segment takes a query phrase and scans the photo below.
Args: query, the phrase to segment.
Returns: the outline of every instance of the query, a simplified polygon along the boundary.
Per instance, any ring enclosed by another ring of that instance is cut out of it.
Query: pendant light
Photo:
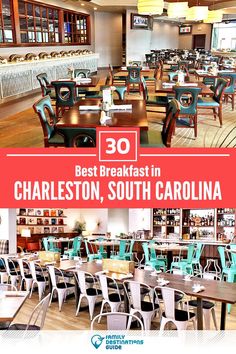
[[[208,17],[202,22],[207,23],[217,23],[222,22],[223,14],[221,10],[211,10],[213,11],[208,11]]]
[[[182,18],[186,17],[188,8],[188,2],[177,2],[173,3],[168,3],[168,17],[171,18]]]
[[[187,12],[186,20],[189,21],[198,21],[206,19],[208,15],[208,6],[198,6],[199,4],[199,2],[197,2],[197,5],[189,8]]]
[[[138,12],[139,14],[148,15],[155,15],[153,14],[161,15],[163,12],[164,4],[164,0],[138,0]]]

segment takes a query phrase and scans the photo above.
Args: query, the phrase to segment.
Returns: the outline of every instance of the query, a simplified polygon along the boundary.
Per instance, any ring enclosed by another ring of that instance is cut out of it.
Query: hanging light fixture
[[[155,15],[153,14],[161,15],[163,12],[164,4],[164,0],[138,0],[138,12],[139,14],[148,15]]]
[[[198,21],[206,19],[208,15],[208,6],[194,6],[190,8],[189,8],[187,12],[186,20],[189,21]]]
[[[168,3],[168,17],[171,18],[182,18],[186,17],[188,8],[188,2],[177,2],[173,3]]]
[[[213,11],[208,11],[208,16],[204,21],[204,23],[217,23],[222,22],[223,14],[221,10],[211,10]]]

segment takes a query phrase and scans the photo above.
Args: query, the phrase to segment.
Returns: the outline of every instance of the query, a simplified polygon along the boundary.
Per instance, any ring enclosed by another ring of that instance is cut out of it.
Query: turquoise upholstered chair
[[[49,95],[51,99],[55,99],[56,97],[54,90],[52,90],[49,86],[50,82],[49,84],[48,78],[46,73],[40,73],[42,74],[38,74],[36,77],[40,85],[41,90],[43,98],[44,97],[48,95]]]
[[[176,125],[177,127],[186,128],[193,128],[194,130],[194,136],[197,137],[197,108],[198,96],[201,91],[201,88],[196,87],[192,87],[176,86],[172,89],[174,89],[175,95],[176,100],[179,102],[180,106],[179,118],[176,121]]]
[[[208,86],[215,86],[216,82],[216,78],[212,77],[204,77],[203,79],[203,83]]]
[[[51,83],[54,88],[55,88],[56,96],[56,113],[59,117],[59,113],[63,113],[67,109],[74,106],[75,105],[77,101],[76,94],[76,82],[72,81],[52,81]]]
[[[74,77],[77,78],[88,78],[90,74],[90,69],[75,69],[74,72]]]
[[[236,78],[236,72],[221,72],[220,71],[219,76],[227,79],[227,78],[229,79],[229,83],[227,87],[225,88],[224,93],[224,98],[225,98],[227,102],[229,97],[231,99],[232,109],[233,110],[234,110],[235,102],[235,96]]]
[[[222,277],[223,279],[225,275],[227,277],[227,281],[230,282],[235,282],[236,280],[236,264],[233,263],[232,265],[228,266],[227,267],[225,253],[225,248],[224,246],[220,246],[219,245],[218,250],[220,256],[222,271]],[[228,304],[228,313],[230,313],[231,309],[231,304]]]
[[[74,257],[78,256],[78,253],[80,253],[81,244],[82,240],[81,237],[77,236],[76,236],[73,241],[72,249],[69,249],[64,252],[65,255],[69,256],[69,259],[73,259]]]
[[[168,108],[161,132],[153,130],[149,130],[148,133],[148,138],[149,144],[141,144],[142,147],[171,147],[171,143],[172,137],[173,136],[176,124],[176,121],[179,115],[180,110],[180,106],[178,101],[176,99],[172,99],[169,104]]]
[[[139,90],[139,93],[142,94],[142,86],[141,73],[142,67],[136,66],[128,66],[127,68],[128,74],[126,80],[127,89],[128,95],[130,92],[130,88],[133,87],[138,86]]]
[[[53,146],[56,147],[61,146],[65,146],[64,137],[63,135],[58,133],[55,128],[55,125],[57,121],[57,118],[52,107],[50,97],[46,96],[40,100],[33,105],[33,107],[39,118],[43,130],[44,140],[44,146],[47,147]],[[50,121],[48,121],[47,115],[49,115]]]
[[[178,77],[178,73],[175,71],[171,72],[168,72],[168,75],[169,81],[177,81]],[[184,76],[185,78],[188,77],[186,72],[185,74],[184,72]]]
[[[144,78],[142,78],[141,81],[142,85],[143,95],[147,107],[164,107],[166,110],[169,102],[169,100],[167,96],[163,96],[157,95],[158,96],[150,95],[148,92],[148,90],[146,82]]]
[[[224,92],[227,86],[228,86],[228,82],[227,80],[223,78],[218,78],[215,86],[211,88],[214,93],[213,97],[199,97],[198,100],[197,104],[197,108],[203,110],[212,110],[215,120],[217,116],[218,116],[220,124],[221,127],[223,123],[222,120],[222,105]]]
[[[144,252],[145,262],[145,266],[149,266],[156,269],[156,270],[160,270],[160,268],[163,268],[165,272],[166,268],[166,264],[165,261],[161,260],[160,260],[156,257],[151,257],[151,250],[148,245],[148,243],[144,242],[146,243],[142,243],[143,250]]]
[[[99,253],[94,253],[94,251],[88,240],[84,240],[85,246],[86,251],[88,260],[90,262],[94,260],[101,260],[102,258],[102,254],[98,252]],[[90,247],[89,249],[89,244],[90,246]],[[90,249],[91,248],[91,251]]]
[[[173,261],[171,264],[171,271],[172,271],[177,268],[178,269],[179,269],[184,273],[193,274],[193,258],[195,246],[194,244],[191,244],[188,246],[187,257],[186,259],[182,259],[178,261]]]
[[[118,96],[118,99],[121,100],[125,100],[125,95],[127,91],[127,87],[125,86],[112,86],[115,88],[114,91]],[[106,89],[112,87],[108,85],[104,85],[106,86],[101,86],[101,90]]]
[[[127,76],[126,75],[122,75],[118,76],[119,75],[114,75],[114,72],[113,67],[110,63],[109,65],[109,76],[110,76],[109,78],[111,82],[112,85],[116,85],[114,84],[119,83],[119,85],[122,81],[123,85],[126,81]]]

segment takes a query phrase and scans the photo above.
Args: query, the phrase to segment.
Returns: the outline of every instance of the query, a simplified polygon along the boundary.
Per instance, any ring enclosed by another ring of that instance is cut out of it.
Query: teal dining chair
[[[50,85],[47,74],[45,73],[41,73],[37,75],[36,76],[36,77],[40,85],[41,90],[42,94],[42,97],[49,95],[51,99],[56,99],[56,95],[54,90],[53,90],[48,86]]]
[[[72,248],[73,249],[69,249],[64,252],[64,254],[68,256],[70,260],[71,259],[72,259],[80,254],[81,245],[82,241],[81,237],[77,236],[76,236],[73,241]]]
[[[85,247],[88,261],[90,262],[94,260],[102,260],[102,253],[101,255],[98,251],[98,253],[95,253],[93,248],[91,244],[90,244],[88,240],[84,240]]]
[[[166,111],[167,109],[169,101],[169,100],[168,96],[152,95],[149,94],[146,82],[147,81],[143,78],[141,78],[142,87],[143,95],[145,102],[147,107],[164,107]]]
[[[200,242],[199,242],[196,244],[195,251],[192,261],[193,269],[195,272],[195,268],[201,275],[202,273],[202,268],[200,260],[201,258],[202,253],[205,245]]]
[[[141,144],[142,147],[161,147],[159,148],[171,147],[171,143],[175,128],[176,124],[176,121],[179,115],[180,110],[180,106],[178,101],[176,99],[172,99],[169,104],[165,119],[163,124],[162,131],[150,130],[148,130],[148,139],[149,143],[147,144]]]
[[[234,263],[228,266],[226,263],[226,257],[225,253],[226,251],[224,246],[220,246],[219,245],[218,250],[220,257],[222,272],[222,279],[226,276],[228,282],[235,282],[236,280],[236,266]],[[231,304],[228,304],[227,309],[228,307],[228,313],[230,313],[231,309]]]
[[[213,97],[199,97],[198,100],[197,104],[197,108],[203,110],[212,110],[214,118],[214,119],[219,118],[220,126],[222,126],[223,122],[223,111],[222,107],[224,91],[228,85],[228,81],[227,80],[223,78],[218,78],[215,86],[211,88],[214,93]],[[204,114],[208,115],[208,112]],[[203,114],[202,112],[198,114]]]
[[[90,69],[74,69],[74,77],[77,78],[88,78],[90,75]]]
[[[156,270],[160,270],[160,268],[166,269],[166,265],[164,261],[162,260],[160,260],[156,257],[151,257],[151,250],[147,242],[143,242],[145,243],[142,243],[142,247],[144,252],[145,266],[149,266],[156,269]]]
[[[128,66],[127,68],[128,74],[126,80],[127,92],[129,95],[131,87],[139,86],[138,87],[140,95],[142,94],[142,86],[141,73],[142,67],[138,66]]]
[[[201,88],[197,87],[193,87],[175,86],[173,89],[175,93],[175,99],[179,102],[180,106],[179,118],[176,121],[176,127],[187,128],[193,128],[194,130],[194,136],[197,137],[197,108],[198,96],[201,91]]]
[[[111,258],[112,259],[125,260],[125,256],[127,241],[125,240],[120,240],[119,246],[119,250],[117,255],[111,255],[110,259]]]
[[[163,270],[166,271],[167,267],[167,258],[161,254],[159,255],[156,254],[156,252],[155,248],[150,248],[150,259],[151,261],[157,259],[158,259],[158,260],[163,262]],[[149,242],[149,246],[155,245],[155,240],[150,240]]]
[[[232,110],[234,110],[235,104],[235,96],[236,78],[236,72],[221,72],[220,71],[219,76],[225,78],[225,79],[229,79],[229,83],[227,87],[225,88],[224,93],[224,98],[228,103],[228,99],[231,99]]]
[[[187,258],[184,258],[178,261],[173,261],[171,264],[171,271],[172,271],[177,268],[178,269],[179,269],[184,273],[193,274],[193,260],[195,245],[193,244],[188,245]]]
[[[47,147],[52,147],[65,146],[64,136],[56,131],[55,124],[56,124],[58,120],[56,116],[52,107],[51,100],[49,96],[46,96],[40,100],[33,105],[34,110],[37,114],[40,120],[41,125],[43,130],[44,140],[44,146]],[[48,117],[49,115],[49,119],[48,121]]]
[[[133,259],[133,249],[135,242],[136,241],[132,239],[132,240],[127,242],[127,244],[128,250],[127,248],[124,254],[124,256],[125,260],[132,261]]]
[[[118,95],[118,99],[121,100],[125,100],[125,95],[127,91],[127,87],[125,86],[113,86],[113,92],[117,94]],[[104,85],[106,86],[101,86],[101,90],[103,90],[112,87],[108,85]]]
[[[107,258],[107,253],[104,249],[104,247],[101,243],[99,246],[99,251],[98,251],[102,256],[102,258]],[[104,237],[100,237],[96,240],[99,242],[100,242],[104,241]]]
[[[48,251],[49,249],[48,241],[47,237],[43,237],[42,240],[43,246],[45,251]]]
[[[76,88],[76,82],[72,81],[68,81],[64,80],[66,81],[52,81],[51,83],[54,88],[55,88],[56,96],[56,114],[59,118],[60,113],[62,115],[66,109],[68,109],[72,107],[77,103]]]
[[[48,238],[49,249],[47,249],[51,252],[60,252],[61,250],[60,248],[56,247],[54,242],[55,238],[54,236],[48,236],[47,240]]]

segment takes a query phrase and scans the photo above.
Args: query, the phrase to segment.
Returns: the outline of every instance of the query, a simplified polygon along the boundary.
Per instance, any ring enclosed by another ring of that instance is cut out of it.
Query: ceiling
[[[80,0],[62,0],[68,3],[73,3],[78,2],[78,4],[84,4],[84,7],[90,9],[96,9],[96,11],[115,12],[119,13],[124,12],[128,8],[133,8],[133,9],[137,8],[137,0]],[[209,6],[209,9],[224,9],[224,13],[232,13],[236,14],[236,0],[188,0],[189,6],[201,5],[204,6]],[[165,8],[167,8],[168,2],[178,2],[175,0],[166,0],[165,3]],[[178,0],[181,1],[187,1],[185,0]]]

